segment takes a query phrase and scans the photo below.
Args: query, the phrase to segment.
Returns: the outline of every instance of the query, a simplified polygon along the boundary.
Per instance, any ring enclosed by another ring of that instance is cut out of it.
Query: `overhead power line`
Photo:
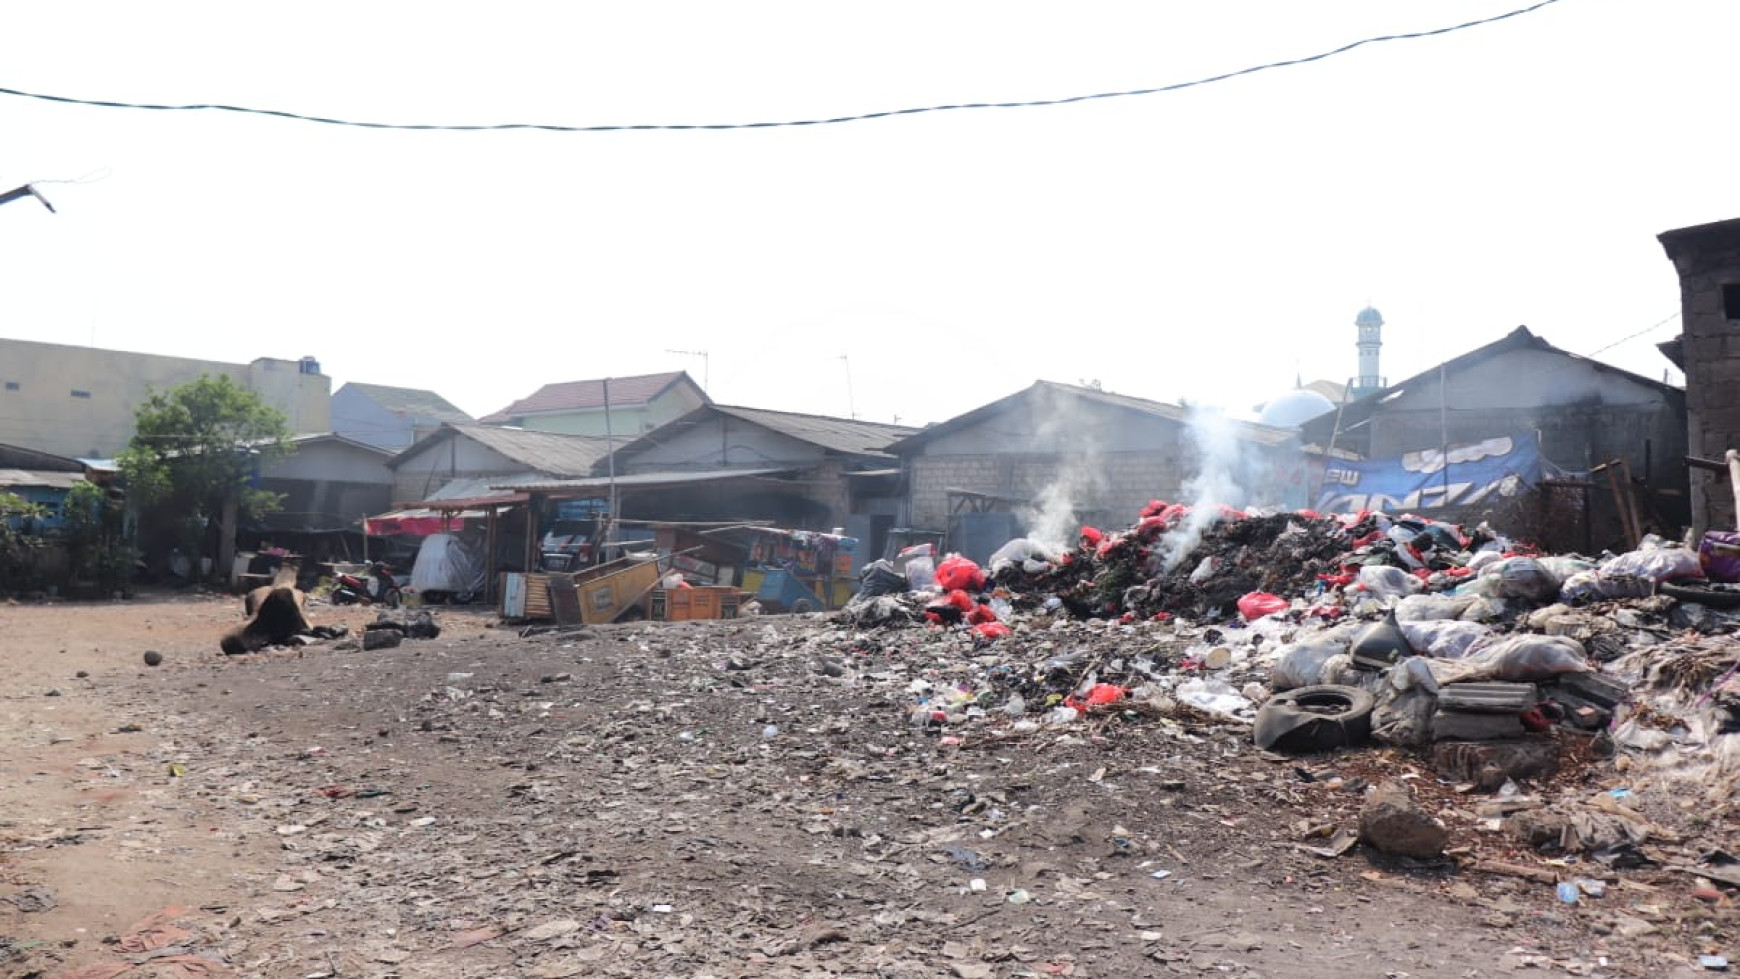
[[[81,98],[0,87],[0,94],[72,105],[139,110],[172,111],[214,111],[259,115],[319,124],[389,130],[435,131],[460,131],[535,130],[572,133],[640,131],[705,131],[820,126],[958,110],[1031,108],[1166,93],[1224,81],[1264,71],[1312,63],[1374,44],[1439,36],[1518,17],[1557,3],[1561,0],[1542,0],[1531,5],[1492,16],[1433,29],[1363,38],[1317,54],[1262,64],[1197,79],[1147,88],[1021,101],[940,104],[838,116],[776,121],[726,123],[565,125],[550,123],[450,124],[426,123],[402,123],[344,119],[279,110],[216,103],[162,104]]]

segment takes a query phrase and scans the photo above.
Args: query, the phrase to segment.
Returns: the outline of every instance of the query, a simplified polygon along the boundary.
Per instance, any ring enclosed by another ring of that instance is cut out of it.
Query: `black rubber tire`
[[[1710,608],[1727,609],[1740,608],[1740,589],[1732,590],[1714,587],[1663,582],[1657,587],[1660,593],[1674,598],[1679,601],[1703,605]]]
[[[1260,707],[1253,728],[1253,735],[1261,746],[1265,739],[1273,738],[1264,747],[1301,751],[1322,751],[1361,744],[1370,739],[1372,713],[1375,707],[1375,698],[1371,693],[1358,687],[1334,684],[1321,684],[1302,687],[1276,694]],[[1279,731],[1279,735],[1267,735],[1272,731]]]
[[[791,605],[790,612],[793,614],[807,614],[815,610],[813,604],[809,599],[798,599]]]

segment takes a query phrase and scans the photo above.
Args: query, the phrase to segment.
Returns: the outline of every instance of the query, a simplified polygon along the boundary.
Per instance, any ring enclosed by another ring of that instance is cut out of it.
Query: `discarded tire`
[[[1302,687],[1274,695],[1258,710],[1253,727],[1253,738],[1259,748],[1301,752],[1322,751],[1364,743],[1370,738],[1372,713],[1375,703],[1372,694],[1357,687],[1329,684]]]
[[[1680,601],[1704,605],[1711,608],[1728,609],[1740,608],[1740,587],[1721,584],[1698,585],[1663,582],[1659,586],[1660,593],[1674,598]]]

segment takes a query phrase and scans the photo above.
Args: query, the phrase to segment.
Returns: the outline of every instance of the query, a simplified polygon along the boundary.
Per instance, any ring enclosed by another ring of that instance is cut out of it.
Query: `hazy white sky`
[[[392,132],[241,115],[80,107],[0,95],[0,187],[106,171],[100,182],[41,186],[58,215],[23,200],[0,208],[0,336],[233,360],[314,355],[334,379],[433,388],[475,415],[496,409],[548,382],[688,368],[701,381],[705,349],[711,392],[721,402],[916,423],[941,420],[1045,378],[1169,401],[1188,398],[1244,408],[1305,379],[1355,374],[1354,316],[1368,300],[1386,316],[1383,372],[1395,381],[1525,324],[1560,347],[1592,354],[1677,312],[1677,280],[1653,236],[1667,229],[1740,215],[1733,55],[1740,5],[1729,0],[1562,0],[1533,14],[1441,37],[1373,45],[1324,61],[1172,93],[1038,108],[943,112],[830,126],[715,132]],[[1524,0],[1233,0],[1109,3],[416,3],[52,3],[10,8],[0,40],[0,87],[98,100],[223,103],[384,122],[618,124],[741,122],[839,115],[942,103],[1039,99],[1162,85],[1326,50],[1363,37],[1440,27],[1526,5]],[[1652,345],[1677,333],[1677,320],[1605,350],[1600,358],[1659,379],[1668,365]]]

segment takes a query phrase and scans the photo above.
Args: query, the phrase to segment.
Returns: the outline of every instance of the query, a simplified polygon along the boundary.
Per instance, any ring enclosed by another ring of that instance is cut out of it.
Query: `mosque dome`
[[[1382,315],[1375,307],[1367,306],[1358,313],[1354,324],[1359,327],[1380,327],[1384,325],[1384,321]]]
[[[1310,419],[1334,410],[1336,406],[1328,398],[1314,391],[1300,388],[1290,391],[1273,399],[1266,404],[1259,415],[1259,423],[1281,428],[1296,428]]]

